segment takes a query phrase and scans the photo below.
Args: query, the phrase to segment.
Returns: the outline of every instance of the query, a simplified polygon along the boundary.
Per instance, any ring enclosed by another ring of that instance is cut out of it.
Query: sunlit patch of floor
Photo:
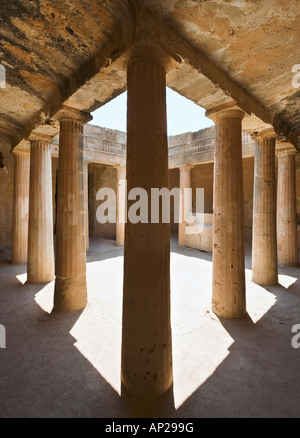
[[[174,383],[173,388],[173,409],[179,416],[188,409],[192,410],[192,415],[203,415],[204,407],[208,413],[226,412],[227,406],[219,406],[219,397],[226,399],[229,385],[234,385],[237,378],[236,397],[255,392],[267,377],[264,363],[269,360],[277,365],[275,376],[277,376],[282,358],[293,354],[290,345],[290,325],[298,323],[296,306],[290,307],[299,294],[297,286],[297,269],[283,270],[279,276],[279,286],[263,287],[251,282],[251,269],[246,269],[247,318],[243,321],[222,321],[211,311],[212,275],[212,255],[185,248],[179,248],[173,245],[171,255],[171,320],[172,330]],[[92,245],[87,258],[88,306],[75,317],[70,317],[69,340],[63,338],[63,331],[56,331],[55,318],[48,321],[54,332],[44,332],[46,339],[50,338],[54,348],[56,342],[72,342],[72,345],[113,390],[117,397],[122,400],[120,373],[121,368],[122,302],[123,274],[123,249],[116,247],[114,242],[97,239]],[[50,315],[53,305],[54,281],[38,287],[26,285],[26,273],[18,273],[15,278],[20,285],[16,293],[19,297],[23,286],[26,294],[31,290],[34,294],[34,300],[45,315]],[[246,409],[237,405],[234,392],[231,396],[236,411]],[[63,314],[58,317],[62,328],[68,319]],[[267,396],[263,395],[261,401],[263,407],[268,405]],[[30,326],[28,322],[26,342],[30,342]],[[106,412],[113,408],[103,400]],[[276,345],[276,351],[269,354],[266,348],[274,349]],[[38,335],[38,327],[34,326],[34,336]],[[277,352],[281,356],[270,357]],[[47,330],[47,324],[43,324],[44,330]],[[44,320],[38,316],[38,321]],[[277,386],[281,382],[277,379]]]

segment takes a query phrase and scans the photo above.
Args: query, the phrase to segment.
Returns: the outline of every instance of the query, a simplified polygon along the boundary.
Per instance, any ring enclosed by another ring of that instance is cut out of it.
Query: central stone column
[[[13,204],[12,235],[12,264],[23,264],[27,263],[28,243],[28,230],[29,208],[29,182],[30,160],[30,156],[29,151],[16,149],[13,151],[14,159],[14,181]]]
[[[190,171],[191,173],[192,166],[183,166],[179,168],[180,172],[180,182],[181,204],[181,220],[178,226],[178,246],[186,246],[186,222],[187,214],[192,211],[192,197],[190,192],[189,194],[184,190],[191,188],[191,176]]]
[[[288,142],[285,146],[279,142],[278,143],[279,148],[276,153],[278,157],[278,180],[277,203],[277,227],[278,249],[278,260],[279,264],[287,266],[298,266],[298,248],[297,225],[296,189],[296,171],[295,160],[296,152]]]
[[[159,49],[144,46],[132,53],[128,63],[127,82],[128,91],[127,136],[127,176],[128,194],[132,188],[143,188],[148,194],[148,223],[131,223],[129,216],[125,228],[124,267],[122,357],[122,369],[121,373],[122,383],[128,392],[143,397],[158,397],[172,386],[172,355],[170,313],[170,223],[151,223],[151,188],[168,188],[168,156],[166,110],[166,57]],[[128,200],[128,213],[133,202]]]
[[[86,237],[84,168],[82,135],[84,123],[92,119],[89,115],[70,108],[64,107],[56,116],[60,123],[58,170],[57,201],[56,240],[56,251],[54,305],[54,311],[74,311],[84,308],[87,303],[86,260]]]
[[[262,132],[256,137],[255,152],[254,193],[253,208],[253,231],[252,254],[252,280],[256,283],[262,285],[273,285],[278,283],[277,243],[276,228],[276,186],[275,163],[275,149],[276,135],[273,130],[267,130]]]
[[[216,137],[214,161],[214,189],[213,212],[213,274],[212,297],[212,309],[216,315],[227,319],[239,318],[245,315],[246,311],[245,286],[244,217],[243,176],[241,127],[244,112],[238,109],[224,107],[207,112],[207,116],[213,119],[216,126]]]
[[[28,283],[44,283],[54,280],[54,257],[53,234],[53,218],[52,195],[52,183],[51,150],[48,142],[50,138],[40,136],[40,138],[31,140],[30,155],[30,181],[29,204],[28,250],[27,273],[27,279]]]

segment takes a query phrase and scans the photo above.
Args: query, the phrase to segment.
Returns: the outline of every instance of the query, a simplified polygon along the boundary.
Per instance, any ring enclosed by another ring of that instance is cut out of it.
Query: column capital
[[[253,133],[251,136],[253,139],[259,142],[261,142],[267,139],[268,140],[274,139],[275,141],[278,137],[278,136],[274,129],[275,128],[269,127],[264,129]]]
[[[245,115],[245,112],[236,105],[238,104],[234,101],[232,101],[227,103],[211,109],[206,111],[206,117],[212,119],[214,123],[222,118],[226,118],[233,117],[243,119]]]
[[[85,124],[92,120],[93,118],[90,114],[79,110],[74,108],[69,107],[65,105],[63,105],[61,109],[55,114],[55,119],[59,121],[63,120],[64,119],[75,120],[82,123],[83,124]]]
[[[25,149],[15,148],[12,150],[12,154],[15,156],[29,156],[30,153],[28,149]]]
[[[37,142],[41,142],[48,143],[52,141],[53,137],[50,135],[38,133],[33,132],[28,138],[28,140],[30,143]]]
[[[30,141],[24,139],[11,150],[13,151],[11,151],[13,155],[21,155],[30,154]]]
[[[296,155],[297,151],[294,146],[290,142],[282,141],[278,140],[280,141],[276,141],[276,154],[277,156],[283,153],[286,153]]]
[[[177,167],[180,171],[183,170],[189,170],[189,171],[194,168],[194,165],[185,164],[183,165],[178,165]]]
[[[51,142],[56,135],[59,134],[59,124],[56,120],[49,119],[48,122],[49,123],[43,122],[36,126],[35,127],[27,138],[28,141],[34,141]]]
[[[117,180],[126,180],[126,165],[121,165],[122,164],[118,165],[114,165],[113,167],[117,170]]]
[[[147,41],[140,41],[131,48],[129,50],[127,53],[127,67],[136,60],[141,59],[147,60],[162,65],[167,73],[172,68],[175,61],[165,52],[160,48],[153,44]]]
[[[113,167],[117,169],[127,168],[126,167],[126,165],[124,164],[114,164]]]

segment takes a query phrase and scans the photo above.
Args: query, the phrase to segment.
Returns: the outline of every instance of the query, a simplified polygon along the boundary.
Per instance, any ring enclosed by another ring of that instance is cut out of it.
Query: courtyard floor
[[[120,381],[123,257],[123,249],[116,246],[114,241],[92,238],[87,256],[88,305],[83,311],[67,314],[51,314],[53,300],[54,282],[41,285],[26,284],[26,266],[13,266],[10,262],[10,251],[0,252],[0,322],[6,329],[6,348],[0,349],[0,418],[14,417],[73,417],[129,418],[140,417],[162,418],[247,417],[300,417],[300,350],[292,347],[292,327],[300,322],[300,291],[299,268],[279,267],[279,286],[261,287],[251,282],[251,252],[248,247],[246,256],[247,316],[242,320],[221,320],[210,310],[212,258],[210,254],[187,248],[179,248],[173,239],[171,247],[171,318],[172,324],[174,385],[166,395],[155,401],[142,401],[128,396],[122,389]]]

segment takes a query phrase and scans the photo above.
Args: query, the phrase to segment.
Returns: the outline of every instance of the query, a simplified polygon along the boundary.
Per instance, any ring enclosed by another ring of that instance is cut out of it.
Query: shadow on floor
[[[300,351],[291,347],[291,327],[300,322],[299,302],[300,294],[299,268],[280,269],[280,273],[296,280],[288,286],[279,285],[260,289],[274,295],[276,302],[255,324],[249,314],[243,320],[226,320],[215,318],[214,324],[220,325],[232,339],[227,355],[210,376],[176,409],[173,388],[158,400],[148,401],[129,396],[122,387],[120,394],[115,390],[78,348],[77,341],[70,333],[83,316],[83,312],[64,314],[48,314],[34,300],[46,285],[22,285],[15,277],[24,273],[24,267],[15,267],[4,261],[0,261],[1,293],[0,323],[5,325],[7,336],[7,349],[0,349],[0,394],[1,404],[0,417],[5,418],[29,417],[114,418],[157,418],[280,417],[300,417],[300,396],[299,392],[300,376]],[[207,339],[205,347],[211,355],[218,346],[218,342],[212,339],[212,335],[204,324],[198,330],[199,336]],[[94,349],[104,348],[106,332],[96,334]],[[123,249],[113,248],[101,254],[96,252],[95,257],[101,256],[99,260],[110,258],[110,252],[122,254]],[[193,368],[205,366],[205,351],[200,352],[198,362],[194,363]],[[175,252],[196,256],[194,250],[174,248]],[[92,336],[95,327],[88,326],[86,336]],[[192,370],[182,370],[188,377],[192,378]],[[197,350],[198,344],[191,344],[192,349]]]
[[[123,256],[124,252],[124,247],[117,246],[114,240],[109,240],[101,238],[94,238],[90,240],[89,250],[87,252],[87,263],[97,261],[109,259],[111,258]]]

